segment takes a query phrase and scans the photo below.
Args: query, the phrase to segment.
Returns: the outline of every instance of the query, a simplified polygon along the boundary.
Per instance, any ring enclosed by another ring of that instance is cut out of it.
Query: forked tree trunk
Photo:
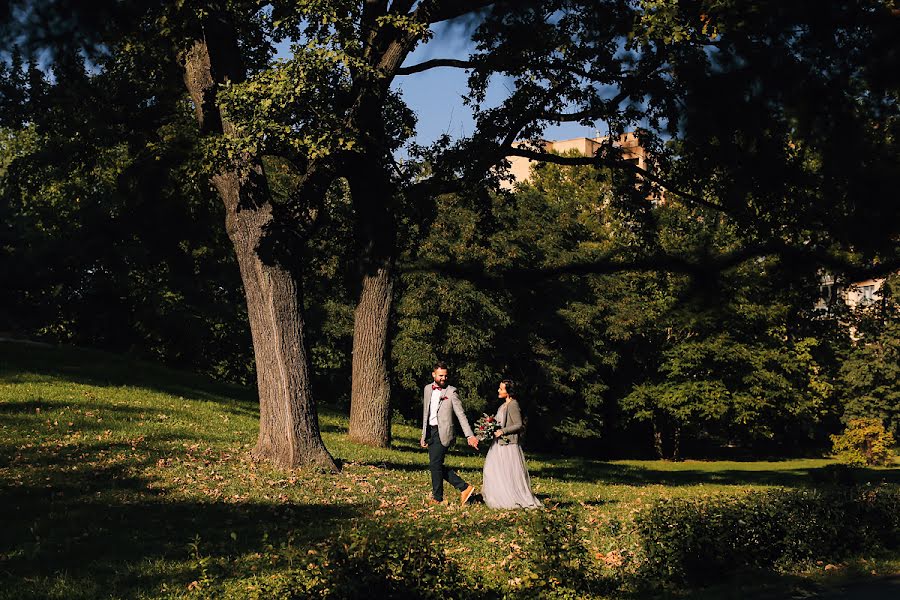
[[[320,434],[316,408],[310,385],[310,365],[301,310],[302,287],[298,275],[278,261],[260,256],[260,244],[266,227],[273,219],[270,196],[259,160],[248,160],[243,164],[214,175],[212,181],[225,207],[227,232],[234,246],[245,292],[255,357],[260,406],[260,433],[252,456],[286,468],[308,465],[318,465],[332,471],[338,471],[336,463],[325,447]],[[233,127],[221,114],[215,102],[216,86],[227,81],[238,82],[245,78],[234,31],[225,21],[210,19],[205,28],[204,39],[198,40],[183,57],[185,83],[194,103],[198,123],[205,132],[234,132]]]

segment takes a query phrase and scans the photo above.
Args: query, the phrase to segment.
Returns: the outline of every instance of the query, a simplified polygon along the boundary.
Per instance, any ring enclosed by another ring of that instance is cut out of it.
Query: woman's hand
[[[499,430],[495,430],[494,433],[495,438],[499,438],[500,437],[504,434],[502,429],[497,429]]]

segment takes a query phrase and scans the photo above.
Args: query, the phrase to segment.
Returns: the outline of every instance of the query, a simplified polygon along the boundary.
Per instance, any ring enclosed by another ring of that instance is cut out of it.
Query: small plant
[[[200,550],[201,543],[201,539],[198,533],[189,544],[190,553],[193,559],[194,566],[199,572],[198,578],[189,585],[189,590],[198,590],[207,588],[213,583],[213,578],[210,573],[211,558],[202,554]]]
[[[833,450],[839,461],[850,465],[859,466],[884,465],[891,462],[893,458],[894,437],[885,428],[881,420],[876,418],[856,418],[849,421],[844,432],[839,435],[832,435]]]

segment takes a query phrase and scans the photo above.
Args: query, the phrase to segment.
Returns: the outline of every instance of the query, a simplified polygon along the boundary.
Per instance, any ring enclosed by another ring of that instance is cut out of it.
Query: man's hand
[[[478,439],[474,436],[469,436],[467,439],[468,444],[477,450],[478,446]]]
[[[420,439],[420,445],[422,448],[426,448],[427,446],[424,436],[421,438]]]

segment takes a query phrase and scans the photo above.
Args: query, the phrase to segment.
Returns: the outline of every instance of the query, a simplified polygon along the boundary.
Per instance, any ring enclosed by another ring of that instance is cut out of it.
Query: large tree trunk
[[[393,281],[397,247],[393,208],[398,192],[391,179],[392,166],[391,143],[386,132],[384,117],[390,83],[402,63],[415,44],[417,35],[399,28],[385,28],[378,24],[379,17],[387,14],[387,2],[366,2],[362,14],[364,32],[362,58],[368,62],[368,68],[354,72],[354,102],[350,112],[349,129],[359,131],[362,151],[351,158],[346,166],[355,211],[357,239],[359,243],[360,293],[355,313],[351,391],[351,411],[349,433],[351,439],[374,446],[387,447],[390,443],[390,389],[388,371],[388,328],[392,302]],[[415,9],[416,16],[427,22],[435,6],[427,1]],[[410,1],[401,12],[413,6]]]
[[[386,448],[390,443],[390,386],[388,376],[388,327],[392,303],[393,281],[392,269],[386,265],[362,276],[362,288],[355,312],[352,365],[351,406],[349,432],[351,439],[366,444]]]
[[[212,182],[225,206],[227,231],[235,249],[245,292],[254,349],[260,405],[260,432],[253,456],[286,468],[314,464],[337,472],[337,465],[325,447],[320,435],[316,407],[310,385],[310,365],[301,310],[302,286],[296,271],[270,255],[262,256],[260,250],[266,228],[273,220],[272,204],[259,159],[247,158],[244,163],[222,171],[212,177]],[[215,101],[216,85],[229,81],[239,83],[245,76],[234,31],[226,21],[211,19],[205,24],[204,38],[197,41],[183,57],[185,83],[194,103],[197,119],[203,131],[209,133],[235,132],[233,126],[221,114]]]
[[[378,447],[388,447],[391,441],[390,418],[390,393],[388,357],[388,331],[393,298],[394,268],[396,248],[396,229],[390,208],[396,192],[387,177],[385,167],[378,158],[382,153],[379,148],[371,148],[358,158],[349,178],[355,211],[356,235],[360,245],[360,292],[355,312],[352,363],[351,400],[349,436],[355,441]]]

